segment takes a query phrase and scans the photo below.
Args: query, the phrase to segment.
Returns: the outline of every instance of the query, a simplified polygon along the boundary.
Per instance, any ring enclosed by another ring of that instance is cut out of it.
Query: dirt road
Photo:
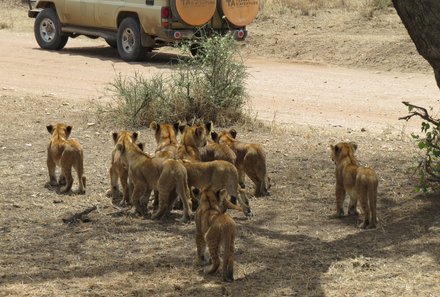
[[[392,128],[411,130],[419,130],[419,124],[416,120],[406,125],[397,119],[406,113],[406,108],[399,102],[406,100],[425,106],[433,106],[438,103],[440,94],[432,75],[354,70],[316,65],[309,65],[269,61],[256,58],[245,60],[249,70],[248,88],[251,98],[249,104],[260,119],[286,124],[297,124],[351,127],[356,130],[364,128],[368,131],[381,131]],[[146,76],[156,73],[170,70],[170,63],[176,56],[172,53],[163,51],[152,56],[149,61],[142,63],[125,63],[120,60],[116,50],[109,48],[102,40],[70,39],[64,51],[52,52],[40,50],[32,34],[0,31],[0,86],[2,90],[55,96],[61,98],[80,100],[109,100],[111,95],[106,88],[118,72],[131,77],[136,71]]]

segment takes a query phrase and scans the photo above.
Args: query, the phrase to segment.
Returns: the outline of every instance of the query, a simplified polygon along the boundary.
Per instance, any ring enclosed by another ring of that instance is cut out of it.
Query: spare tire
[[[231,24],[238,27],[242,27],[247,25],[251,23],[256,17],[258,13],[259,9],[259,0],[218,0],[218,7],[220,15],[225,17]]]
[[[188,25],[193,26],[201,26],[205,24],[212,19],[216,11],[216,0],[171,0],[171,7],[173,16],[177,16],[180,21]]]

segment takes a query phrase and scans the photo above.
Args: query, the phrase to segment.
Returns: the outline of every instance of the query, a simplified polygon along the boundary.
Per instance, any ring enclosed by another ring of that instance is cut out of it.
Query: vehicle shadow
[[[172,66],[177,64],[179,60],[184,60],[190,57],[183,55],[169,52],[161,51],[154,51],[150,52],[144,61],[134,62],[124,62],[119,56],[117,49],[107,46],[87,46],[85,47],[65,47],[63,50],[54,52],[60,55],[77,56],[82,56],[90,58],[98,59],[102,61],[109,61],[115,63],[128,63],[132,65],[140,65],[149,66],[153,65],[159,68],[169,68]],[[35,49],[41,50],[43,49],[36,48]]]

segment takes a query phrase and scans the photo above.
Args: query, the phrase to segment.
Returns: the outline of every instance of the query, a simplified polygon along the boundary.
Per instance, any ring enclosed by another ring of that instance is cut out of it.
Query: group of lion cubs
[[[270,180],[267,174],[265,152],[260,144],[242,142],[236,139],[236,131],[232,129],[228,131],[213,132],[211,123],[189,125],[173,124],[159,124],[153,121],[150,126],[154,133],[157,144],[154,158],[143,152],[143,144],[138,141],[138,133],[125,131],[112,132],[114,144],[110,172],[111,187],[107,194],[114,198],[123,197],[123,203],[131,204],[142,215],[147,216],[150,195],[154,191],[154,198],[152,219],[160,218],[169,213],[178,196],[183,206],[182,221],[187,222],[191,220],[194,202],[198,205],[195,216],[197,255],[201,264],[206,265],[205,250],[208,245],[211,265],[204,269],[206,273],[215,273],[220,265],[219,250],[221,242],[224,250],[223,263],[223,281],[233,281],[234,242],[236,230],[235,221],[225,211],[229,208],[241,211],[247,216],[252,216],[248,198],[244,189],[245,174],[251,179],[255,186],[254,196],[269,196]],[[355,213],[358,199],[365,214],[362,228],[374,228],[376,224],[377,177],[371,168],[358,166],[354,153],[357,147],[354,143],[340,143],[331,147],[333,159],[336,165],[336,193],[337,215],[344,216],[343,203],[347,191],[350,196],[349,214]],[[60,193],[70,192],[73,184],[72,167],[77,171],[79,185],[78,193],[85,194],[86,178],[83,174],[83,151],[79,141],[69,138],[73,127],[61,123],[47,126],[51,138],[48,147],[47,163],[50,179],[47,186],[60,186]],[[56,165],[62,169],[58,181],[55,174]],[[179,143],[176,135],[182,134]],[[122,193],[119,190],[119,181],[122,187]],[[194,188],[191,196],[189,188]]]

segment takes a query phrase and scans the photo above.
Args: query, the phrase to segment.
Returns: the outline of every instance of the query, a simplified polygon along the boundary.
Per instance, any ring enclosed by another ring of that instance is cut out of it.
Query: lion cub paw
[[[52,183],[48,181],[48,182],[45,183],[44,188],[51,189],[53,189],[57,187],[58,185],[57,183],[53,184]]]
[[[181,217],[178,221],[184,223],[190,223],[191,221],[191,216],[185,215]]]
[[[84,195],[86,193],[85,189],[78,189],[77,192],[77,194]]]
[[[376,228],[376,224],[368,222],[369,221],[365,221],[359,225],[359,228],[364,229],[374,229]]]

